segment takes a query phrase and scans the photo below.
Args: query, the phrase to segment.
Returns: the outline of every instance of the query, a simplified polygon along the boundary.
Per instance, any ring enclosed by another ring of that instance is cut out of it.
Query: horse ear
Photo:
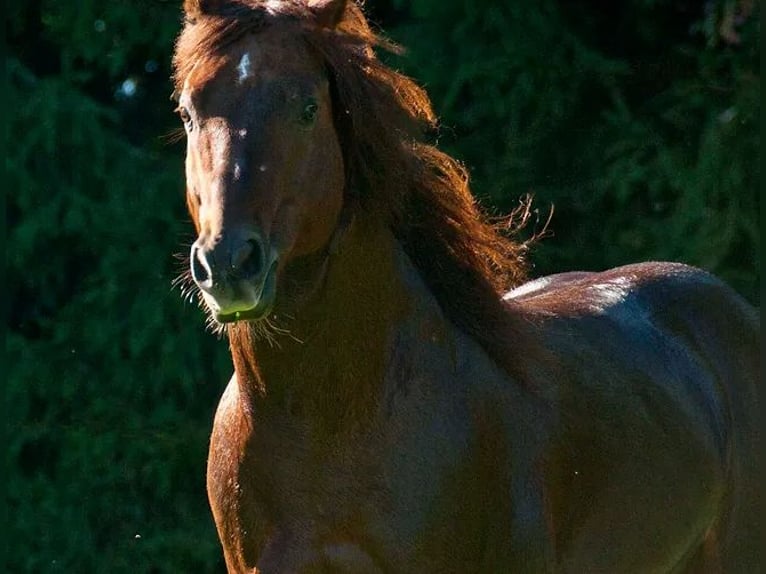
[[[347,0],[309,0],[308,5],[309,9],[313,13],[317,23],[319,26],[330,29],[335,28],[342,18],[347,4]]]
[[[219,6],[221,0],[184,0],[183,6],[186,17],[190,19],[193,19],[202,15],[214,13]]]

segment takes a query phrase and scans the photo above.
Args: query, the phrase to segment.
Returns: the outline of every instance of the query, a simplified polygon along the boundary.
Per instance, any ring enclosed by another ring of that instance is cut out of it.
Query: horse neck
[[[238,326],[231,338],[231,352],[240,387],[251,402],[266,408],[286,409],[334,426],[364,421],[371,413],[385,383],[390,349],[396,340],[398,330],[405,328],[414,310],[424,307],[432,296],[419,281],[413,281],[416,271],[391,232],[374,217],[357,216],[343,234],[335,254],[330,256],[322,287],[288,320],[289,335],[279,335],[275,345],[257,338],[252,330]]]

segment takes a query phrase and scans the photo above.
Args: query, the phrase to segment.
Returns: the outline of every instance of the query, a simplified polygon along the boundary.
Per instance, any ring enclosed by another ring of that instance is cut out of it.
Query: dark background
[[[172,110],[169,60],[180,21],[180,1],[33,0],[6,3],[8,150],[6,158],[8,315],[7,364],[10,550],[6,572],[213,573],[224,569],[203,486],[207,445],[215,405],[231,370],[226,343],[205,332],[202,313],[170,287],[180,265],[172,254],[186,251],[193,237],[183,201],[183,144],[164,137],[177,125]],[[755,1],[630,0],[608,3],[592,1],[368,0],[367,11],[373,21],[410,50],[392,62],[427,86],[443,122],[439,143],[469,165],[477,196],[498,213],[515,207],[521,195],[533,193],[541,227],[552,204],[556,206],[548,237],[533,251],[533,275],[572,269],[599,269],[645,259],[678,259],[713,271],[759,305],[759,15]]]

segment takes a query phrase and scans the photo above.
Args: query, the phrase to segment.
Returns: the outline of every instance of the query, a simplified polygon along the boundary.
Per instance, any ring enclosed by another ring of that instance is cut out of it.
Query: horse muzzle
[[[277,255],[256,232],[244,228],[220,234],[215,240],[199,237],[192,246],[190,260],[191,274],[215,320],[224,323],[246,320],[257,320],[266,316],[273,307],[276,291]]]

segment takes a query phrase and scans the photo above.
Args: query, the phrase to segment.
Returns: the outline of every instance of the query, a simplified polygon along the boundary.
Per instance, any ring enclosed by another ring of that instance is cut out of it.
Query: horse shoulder
[[[252,438],[252,421],[245,410],[245,403],[241,397],[236,373],[231,378],[220,400],[216,412],[210,442],[207,466],[207,491],[215,523],[221,536],[225,560],[229,571],[245,571],[254,565],[265,541],[267,527],[262,519],[262,514],[252,495],[254,477],[247,473],[248,445]]]

